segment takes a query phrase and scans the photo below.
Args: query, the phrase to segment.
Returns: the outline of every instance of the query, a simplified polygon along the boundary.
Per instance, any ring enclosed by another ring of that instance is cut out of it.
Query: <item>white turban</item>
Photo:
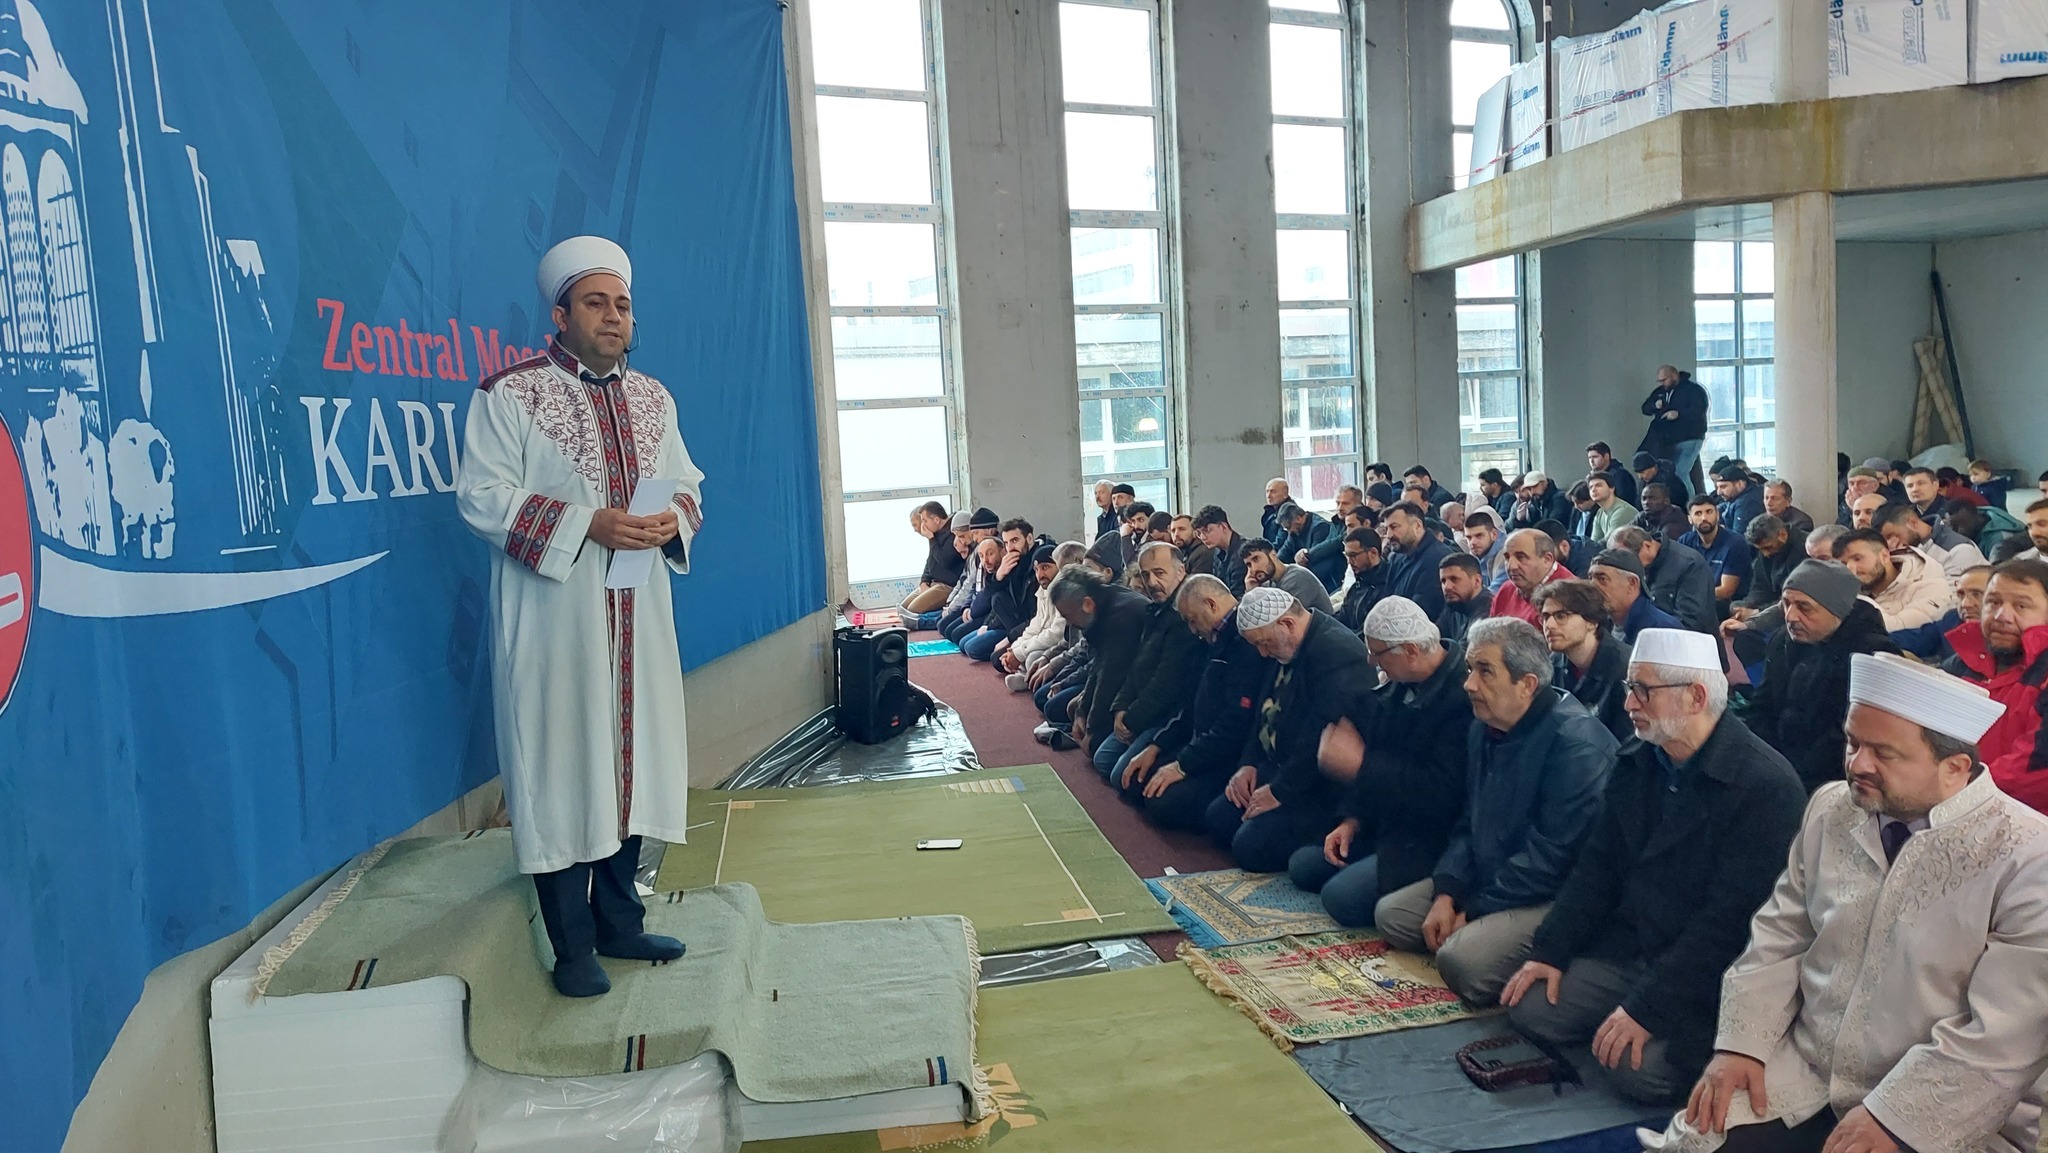
[[[1363,636],[1392,646],[1413,645],[1426,649],[1441,644],[1441,632],[1416,602],[1402,596],[1388,596],[1378,601],[1368,612],[1363,623]]]
[[[1962,742],[1975,744],[2003,714],[2006,706],[1992,699],[1984,687],[1894,654],[1858,654],[1852,656],[1849,699],[1852,704],[1866,704]]]
[[[1240,601],[1237,610],[1237,623],[1240,631],[1265,627],[1299,608],[1299,603],[1292,594],[1274,586],[1262,586],[1249,590]]]
[[[543,300],[552,305],[578,280],[593,273],[608,272],[617,275],[630,290],[632,279],[631,262],[623,248],[611,240],[595,236],[576,236],[557,243],[541,259],[537,274],[537,285]]]

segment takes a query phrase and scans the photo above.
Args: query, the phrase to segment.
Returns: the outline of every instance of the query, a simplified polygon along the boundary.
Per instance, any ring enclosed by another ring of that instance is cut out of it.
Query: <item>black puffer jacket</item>
[[[1796,643],[1782,627],[1767,644],[1764,679],[1742,715],[1749,728],[1787,759],[1798,772],[1809,793],[1821,785],[1843,778],[1843,726],[1846,718],[1851,657],[1857,653],[1900,653],[1886,631],[1881,614],[1873,603],[1860,597],[1834,634],[1819,643]]]

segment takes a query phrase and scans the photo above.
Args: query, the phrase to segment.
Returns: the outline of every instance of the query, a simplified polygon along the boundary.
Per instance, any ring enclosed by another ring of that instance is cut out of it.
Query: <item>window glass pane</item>
[[[844,490],[850,492],[947,485],[951,482],[945,408],[933,407],[874,409],[849,409],[838,412],[841,443],[841,467]]]
[[[1520,364],[1516,325],[1517,306],[1512,304],[1476,305],[1457,305],[1458,349],[1457,371],[1466,372],[1517,368]]]
[[[1341,14],[1340,0],[1270,0],[1270,8],[1334,14]]]
[[[1521,440],[1522,396],[1519,375],[1463,377],[1460,382],[1460,417],[1461,443],[1470,445]]]
[[[1736,347],[1734,329],[1734,303],[1730,301],[1700,300],[1696,302],[1696,355],[1699,360],[1726,360],[1736,358]]]
[[[1070,112],[1065,115],[1067,171],[1071,209],[1154,211],[1158,206],[1158,188],[1153,119],[1148,116],[1128,116]]]
[[[1352,454],[1356,452],[1354,387],[1347,385],[1286,389],[1284,408],[1284,456],[1294,458]]]
[[[1732,457],[1737,455],[1737,435],[1732,427],[1725,427],[1719,430],[1710,429],[1704,440],[1700,456],[1703,470],[1709,463],[1721,457]]]
[[[1122,388],[1164,388],[1162,317],[1156,313],[1129,314],[1085,314],[1076,316],[1077,374],[1082,392]],[[1083,441],[1090,439],[1084,428]],[[1102,439],[1099,430],[1094,439]]]
[[[1469,492],[1478,491],[1478,474],[1490,468],[1498,468],[1510,482],[1524,471],[1520,445],[1507,445],[1503,446],[1481,446],[1461,453],[1462,489]]]
[[[1358,485],[1359,467],[1357,460],[1288,461],[1283,470],[1290,487],[1291,498],[1303,507],[1314,512],[1329,512],[1335,508],[1337,490],[1345,485]]]
[[[1734,292],[1734,244],[1725,242],[1695,242],[1695,292],[1702,294],[1726,294]]]
[[[1516,257],[1503,257],[1455,269],[1455,292],[1459,299],[1513,297],[1517,295]]]
[[[926,105],[922,102],[820,96],[816,98],[822,195],[827,202],[930,204],[932,186]]]
[[[1084,473],[1106,474],[1166,468],[1167,463],[1165,398],[1139,396],[1082,400]]]
[[[1352,376],[1354,372],[1350,309],[1286,310],[1279,313],[1283,380],[1306,380]]]
[[[944,391],[940,344],[940,323],[937,317],[899,316],[833,317],[831,321],[836,393],[841,400],[861,400],[940,397]]]
[[[928,553],[928,542],[909,527],[909,514],[930,498],[920,497],[872,501],[848,501],[844,507],[849,580],[855,583],[919,576]]]
[[[1507,10],[1501,0],[1452,0],[1450,11],[1450,22],[1455,26],[1502,30],[1509,30]]]
[[[809,4],[814,82],[821,85],[925,91],[923,23],[919,0],[814,0]]]
[[[1733,421],[1737,412],[1736,395],[1736,368],[1729,365],[1703,365],[1697,369],[1696,378],[1707,393],[1709,420],[1716,423]]]
[[[1770,298],[1744,298],[1741,302],[1741,315],[1743,331],[1743,357],[1753,359],[1769,359],[1774,355],[1774,301]]]
[[[1746,294],[1772,294],[1774,287],[1774,260],[1773,247],[1770,242],[1743,242],[1741,252],[1741,291]]]
[[[1455,41],[1451,42],[1452,119],[1454,124],[1470,126],[1475,122],[1477,101],[1486,91],[1507,74],[1512,62],[1508,45]]]
[[[1472,168],[1471,154],[1472,148],[1472,132],[1460,130],[1453,133],[1453,164],[1452,175],[1454,188],[1462,189],[1468,186]]]
[[[1743,430],[1740,439],[1743,458],[1755,469],[1761,471],[1773,471],[1777,466],[1775,447],[1775,429],[1770,427]]]
[[[1349,234],[1343,230],[1311,230],[1286,229],[1277,231],[1279,297],[1283,301],[1341,300],[1350,298]]]
[[[1270,29],[1270,51],[1274,114],[1284,116],[1339,118],[1344,117],[1344,93],[1342,33],[1337,29],[1275,23]]]
[[[1753,364],[1744,365],[1741,372],[1742,398],[1742,421],[1746,424],[1769,424],[1775,421],[1775,397],[1774,364]],[[1759,463],[1751,458],[1751,464]]]
[[[1143,9],[1067,3],[1060,6],[1062,72],[1065,102],[1153,107],[1153,84],[1151,14]]]
[[[1091,305],[1110,304],[1148,304],[1161,302],[1159,236],[1156,229],[1100,229],[1074,228],[1071,234],[1075,303]]]
[[[824,225],[827,251],[829,304],[836,307],[861,307],[925,305],[936,304],[936,276],[933,226],[926,224],[827,221]]]
[[[1273,129],[1275,196],[1276,211],[1283,213],[1342,215],[1348,211],[1348,169],[1345,150],[1345,129],[1338,127],[1276,124]]]

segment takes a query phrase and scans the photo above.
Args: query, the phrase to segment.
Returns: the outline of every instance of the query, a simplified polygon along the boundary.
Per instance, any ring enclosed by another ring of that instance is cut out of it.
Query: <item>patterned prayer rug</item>
[[[911,641],[908,646],[908,655],[913,658],[927,656],[953,654],[961,651],[952,641],[941,638]]]
[[[1205,950],[1183,944],[1179,954],[1209,987],[1251,1017],[1285,1052],[1294,1046],[1440,1024],[1498,1011],[1472,1009],[1446,987],[1429,957],[1397,952],[1371,930],[1343,930]]]
[[[1342,927],[1327,915],[1319,897],[1296,888],[1285,874],[1257,874],[1235,868],[1209,872],[1167,876],[1145,881],[1195,945],[1206,949],[1272,939],[1280,936],[1313,934],[1338,930]]]

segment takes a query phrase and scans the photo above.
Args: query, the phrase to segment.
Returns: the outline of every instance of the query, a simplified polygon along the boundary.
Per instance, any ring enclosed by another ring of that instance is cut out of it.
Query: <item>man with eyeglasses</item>
[[[1735,718],[1726,715],[1727,687],[1714,637],[1686,630],[1646,629],[1636,640],[1623,693],[1639,744],[1623,754],[1607,784],[1598,821],[1533,941],[1531,954],[1501,994],[1517,1031],[1560,1047],[1587,1043],[1622,1095],[1648,1103],[1674,1102],[1691,1087],[1712,1054],[1721,973],[1744,947],[1751,914],[1768,897],[1800,821],[1806,795],[1790,765]]]
[[[1383,595],[1387,568],[1382,562],[1382,540],[1376,531],[1366,526],[1348,530],[1344,538],[1343,553],[1350,579],[1340,595],[1335,614],[1347,629],[1355,633],[1360,631],[1370,611]]]
[[[1635,740],[1634,724],[1626,710],[1622,685],[1626,677],[1630,649],[1612,634],[1608,612],[1599,589],[1589,581],[1565,580],[1542,585],[1535,594],[1541,630],[1552,653],[1553,685],[1570,693],[1600,720],[1624,747]]]

